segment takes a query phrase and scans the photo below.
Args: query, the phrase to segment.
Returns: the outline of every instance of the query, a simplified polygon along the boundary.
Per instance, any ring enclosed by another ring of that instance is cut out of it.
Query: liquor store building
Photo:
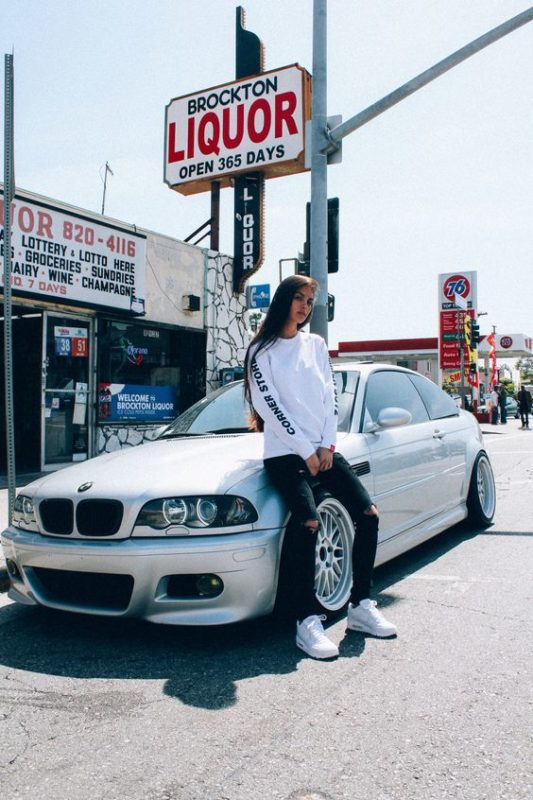
[[[247,340],[244,318],[244,297],[232,294],[231,260],[217,253],[27,192],[17,192],[11,206],[12,363],[16,462],[17,473],[47,471],[103,453],[135,445],[154,438],[164,425],[219,383],[222,370],[240,363]],[[5,375],[2,367],[0,378],[0,474],[6,471]],[[3,226],[0,230],[1,279],[0,288],[0,345],[4,354]]]

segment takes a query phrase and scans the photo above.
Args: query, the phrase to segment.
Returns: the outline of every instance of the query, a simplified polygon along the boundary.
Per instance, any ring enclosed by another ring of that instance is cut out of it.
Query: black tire
[[[354,525],[345,507],[335,498],[325,492],[319,492],[316,497],[317,508],[320,519],[320,529],[317,537],[315,571],[315,606],[312,613],[327,613],[331,616],[341,611],[348,603],[352,582],[352,572],[351,557],[354,535]],[[290,620],[300,592],[305,590],[299,579],[298,559],[302,542],[301,537],[306,535],[300,527],[289,522],[283,545],[275,609],[275,614],[281,619]]]
[[[468,514],[468,520],[474,527],[486,527],[490,525],[494,517],[496,506],[496,489],[493,471],[487,454],[482,451],[477,456],[473,466],[467,502]]]

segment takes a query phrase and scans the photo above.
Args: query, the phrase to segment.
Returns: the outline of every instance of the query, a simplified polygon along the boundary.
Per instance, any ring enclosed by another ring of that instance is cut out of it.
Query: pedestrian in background
[[[379,637],[396,635],[396,627],[385,619],[369,596],[378,536],[378,512],[367,491],[341,454],[336,453],[337,403],[335,382],[326,345],[322,337],[301,330],[310,319],[318,286],[314,279],[296,274],[282,281],[275,293],[266,316],[248,348],[245,360],[245,396],[252,410],[252,423],[256,430],[264,431],[264,465],[271,482],[285,501],[291,513],[292,523],[299,526],[298,573],[295,577],[302,586],[295,609],[297,646],[314,658],[330,658],[339,655],[338,647],[326,636],[323,626],[326,616],[317,613],[315,589],[316,546],[320,523],[311,484],[316,481],[344,505],[354,522],[355,532],[352,554],[353,582],[348,610],[347,626],[349,630],[363,631]]]
[[[503,384],[500,388],[498,395],[498,400],[500,412],[500,420],[501,424],[507,424],[507,413],[506,409],[507,399],[507,393],[506,389]]]
[[[499,413],[498,411],[499,397],[497,389],[497,386],[494,386],[490,394],[491,416],[491,425],[498,425],[498,417]]]
[[[532,400],[530,392],[522,386],[517,395],[517,399],[519,408],[522,426],[521,424],[521,429],[529,429],[529,414],[531,410],[531,404]]]

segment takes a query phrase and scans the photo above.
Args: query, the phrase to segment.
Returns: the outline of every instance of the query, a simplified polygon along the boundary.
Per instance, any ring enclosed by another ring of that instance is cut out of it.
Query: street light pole
[[[315,305],[311,325],[311,331],[318,334],[328,341],[328,328],[327,305],[328,296],[327,247],[327,156],[324,151],[327,144],[326,132],[327,128],[327,0],[313,0],[313,86],[311,140],[311,203],[310,226],[310,275],[319,283],[319,293],[315,300]]]
[[[327,125],[327,0],[313,0],[313,92],[311,134],[311,234],[311,254],[310,275],[320,283],[320,291],[315,303],[315,309],[311,323],[311,330],[321,335],[327,341],[327,283],[328,279],[327,264],[327,154],[335,151],[343,138],[478,52],[508,34],[533,20],[533,6],[493,29],[436,64],[363,111],[346,121],[331,128]]]

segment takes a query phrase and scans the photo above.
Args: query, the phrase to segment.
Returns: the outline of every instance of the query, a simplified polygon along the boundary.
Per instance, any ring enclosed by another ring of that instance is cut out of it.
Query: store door
[[[89,407],[92,352],[92,321],[88,319],[48,313],[46,317],[46,333],[44,347],[44,358],[43,449],[43,471],[53,468],[89,458],[90,428],[91,417]]]

